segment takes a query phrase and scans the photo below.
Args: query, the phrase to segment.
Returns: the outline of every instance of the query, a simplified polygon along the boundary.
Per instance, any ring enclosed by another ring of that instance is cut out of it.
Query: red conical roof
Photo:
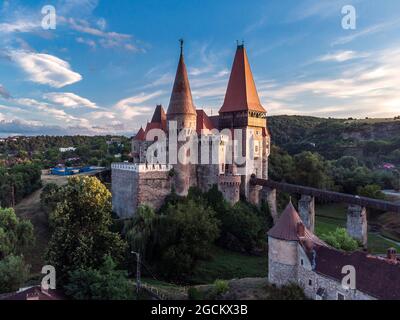
[[[153,123],[162,123],[166,121],[166,115],[164,110],[162,106],[163,105],[157,105],[151,121]]]
[[[145,140],[145,133],[142,127],[140,129],[134,138],[134,140],[143,141]]]
[[[167,113],[167,115],[180,114],[191,114],[196,115],[196,110],[193,104],[192,96],[188,78],[187,73],[186,67],[184,62],[183,53],[181,52],[177,70],[174,84]]]
[[[227,112],[244,111],[248,110],[260,112],[266,112],[260,102],[251,70],[246,51],[243,45],[239,45],[236,52],[228,85],[223,105],[219,112]]]
[[[304,226],[304,237],[299,235],[299,224],[303,224],[302,220],[294,207],[291,201],[290,202],[280,216],[278,220],[274,226],[269,230],[268,235],[273,238],[289,241],[301,241],[310,240],[314,243],[321,245],[327,245],[322,241],[309,230]]]

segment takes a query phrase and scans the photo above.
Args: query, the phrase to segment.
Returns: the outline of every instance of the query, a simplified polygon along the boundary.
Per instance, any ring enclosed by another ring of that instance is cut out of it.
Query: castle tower
[[[185,63],[183,53],[183,40],[181,40],[181,51],[177,71],[168,109],[167,114],[167,125],[170,133],[172,128],[177,128],[173,130],[178,134],[178,138],[177,146],[172,143],[168,146],[171,148],[176,148],[177,152],[184,146],[191,136],[196,134],[196,125],[197,117],[196,110],[194,106]],[[184,156],[186,159],[183,164],[178,158],[177,164],[174,165],[174,170],[175,188],[178,195],[187,195],[189,187],[191,186],[193,177],[191,177],[193,170],[193,165],[187,163],[190,156],[188,151]],[[180,136],[185,136],[184,141]]]
[[[290,201],[285,209],[272,229],[269,230],[268,235],[268,279],[271,284],[275,284],[278,286],[286,285],[292,282],[297,282],[297,272],[298,254],[297,247],[299,239],[299,236],[304,236],[305,228],[297,212]]]
[[[241,193],[249,198],[249,182],[252,174],[259,178],[267,179],[267,161],[269,154],[269,136],[267,128],[266,111],[261,104],[256,88],[244,45],[238,45],[235,56],[224,102],[219,112],[219,125],[220,129],[241,129],[242,146],[239,146],[235,140],[236,150],[241,148],[241,155],[236,152],[235,157],[244,157],[247,159],[242,163],[238,164],[238,174],[242,176],[241,187]]]

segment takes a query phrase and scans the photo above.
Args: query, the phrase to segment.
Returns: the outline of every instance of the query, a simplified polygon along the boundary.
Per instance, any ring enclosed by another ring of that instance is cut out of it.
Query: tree
[[[74,299],[81,300],[126,300],[134,298],[134,285],[128,280],[126,272],[122,271],[116,270],[116,264],[110,256],[106,256],[103,263],[98,270],[91,268],[82,268],[69,272],[69,283],[65,286],[66,294]]]
[[[328,174],[327,165],[324,160],[320,155],[316,153],[306,152],[302,152],[294,157],[295,165],[296,166],[295,179],[297,184],[313,187],[323,189],[331,189],[333,186],[333,181]]]
[[[150,240],[153,234],[154,228],[154,222],[156,219],[156,215],[153,209],[148,206],[144,205],[145,206],[139,206],[136,214],[134,218],[126,222],[124,228],[123,233],[132,251],[140,252],[143,257],[146,257],[147,249],[150,245]]]
[[[334,232],[330,232],[327,234],[322,234],[321,239],[330,245],[337,249],[347,251],[353,251],[357,249],[359,245],[357,241],[350,236],[344,228],[337,228]]]
[[[231,250],[251,252],[258,247],[261,247],[265,240],[266,225],[267,221],[257,214],[255,210],[247,204],[242,202],[239,202],[232,207],[219,217],[221,221],[221,236],[219,243]]]
[[[22,256],[10,255],[0,261],[0,293],[5,293],[14,292],[18,290],[28,277],[29,271],[29,266],[25,265]]]
[[[46,184],[41,193],[40,198],[40,202],[42,210],[47,214],[48,219],[52,220],[51,219],[51,215],[55,210],[57,206],[58,203],[61,202],[64,196],[62,190],[63,192],[63,188],[54,183],[48,183],[50,184]]]
[[[117,262],[121,261],[126,245],[121,239],[119,234],[109,231],[112,224],[111,213],[111,194],[103,184],[95,177],[73,177],[68,180],[68,184],[63,187],[64,200],[58,204],[54,212],[54,231],[49,242],[49,246],[46,255],[47,261],[56,268],[57,274],[66,277],[69,271],[85,268],[94,268],[98,267],[102,264],[104,256],[109,255]]]
[[[363,196],[376,199],[384,200],[385,198],[385,194],[381,191],[381,187],[378,185],[373,184],[371,185],[367,185],[363,187],[358,187],[357,189],[357,193],[361,196]]]
[[[32,224],[26,220],[21,220],[15,215],[14,209],[10,208],[4,209],[0,207],[0,260],[5,257],[11,254],[20,254],[23,250],[32,245],[34,241],[33,228]]]
[[[168,206],[164,215],[161,216],[155,231],[156,237],[155,250],[152,260],[156,262],[158,271],[167,277],[180,280],[195,269],[198,260],[208,258],[211,248],[219,233],[218,224],[214,211],[210,208],[197,203],[191,200]]]

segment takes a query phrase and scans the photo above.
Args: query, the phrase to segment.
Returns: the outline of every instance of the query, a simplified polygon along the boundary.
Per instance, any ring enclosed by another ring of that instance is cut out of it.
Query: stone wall
[[[139,175],[137,171],[133,171],[118,169],[113,168],[111,176],[112,186],[112,210],[121,218],[128,218],[133,216],[136,211],[137,203],[138,181]]]
[[[289,241],[281,240],[270,237],[268,237],[268,256],[269,260],[268,271],[268,278],[270,283],[280,286],[288,284],[292,282],[297,283],[297,249],[298,243],[295,241]]]
[[[367,246],[367,235],[368,231],[367,218],[366,208],[356,205],[349,205],[347,213],[347,231],[351,237],[358,240],[365,246]]]
[[[138,182],[137,201],[138,205],[144,204],[148,205],[157,210],[161,207],[165,200],[166,196],[170,194],[171,190],[171,184],[172,180],[168,172],[164,171],[157,171],[153,172],[147,172],[139,173]]]
[[[112,207],[114,212],[122,219],[130,218],[134,216],[139,205],[144,204],[148,205],[155,209],[159,209],[164,202],[165,198],[171,191],[172,180],[170,176],[170,167],[163,165],[152,165],[123,163],[116,163],[112,165]]]

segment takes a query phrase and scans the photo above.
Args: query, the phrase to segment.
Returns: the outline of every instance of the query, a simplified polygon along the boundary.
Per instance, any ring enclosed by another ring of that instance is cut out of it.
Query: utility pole
[[[136,275],[136,289],[137,299],[139,299],[140,288],[141,284],[141,279],[140,266],[141,268],[140,259],[140,253],[132,251],[131,253],[136,255],[137,266]]]

